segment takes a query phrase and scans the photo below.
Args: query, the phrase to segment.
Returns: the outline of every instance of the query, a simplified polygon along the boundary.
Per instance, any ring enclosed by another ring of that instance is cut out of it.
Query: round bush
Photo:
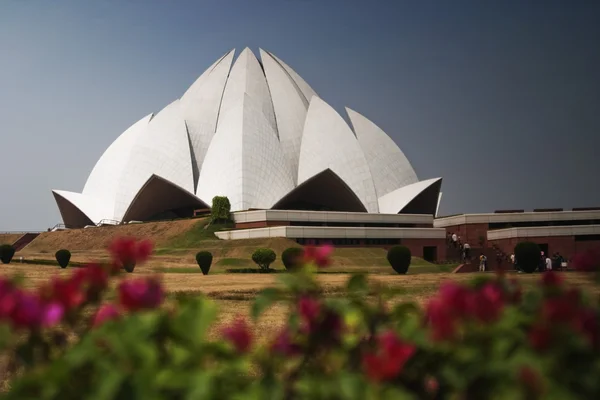
[[[68,266],[71,256],[71,254],[69,250],[64,249],[60,249],[55,253],[55,257],[58,263],[61,268],[65,268]]]
[[[538,267],[541,255],[541,250],[539,246],[535,243],[531,242],[521,242],[516,245],[514,249],[514,253],[517,265],[521,270],[527,273],[533,273]]]
[[[213,257],[211,253],[207,251],[201,251],[196,254],[196,260],[203,274],[203,275],[207,275],[209,272],[212,263]]]
[[[276,260],[276,256],[275,252],[271,249],[265,248],[256,249],[252,255],[252,259],[261,269],[268,270],[271,264]]]
[[[281,258],[284,265],[287,270],[291,270],[295,268],[299,263],[302,256],[304,252],[302,248],[296,247],[290,247],[283,251]]]
[[[395,271],[399,274],[406,274],[410,265],[411,261],[411,252],[407,247],[403,246],[395,246],[390,248],[387,254],[387,259],[390,264]]]
[[[9,244],[4,244],[0,246],[0,260],[5,264],[9,264],[11,261],[15,253],[15,250],[13,246]]]
[[[136,265],[135,262],[128,262],[123,265],[124,270],[129,273],[132,273],[134,270]]]

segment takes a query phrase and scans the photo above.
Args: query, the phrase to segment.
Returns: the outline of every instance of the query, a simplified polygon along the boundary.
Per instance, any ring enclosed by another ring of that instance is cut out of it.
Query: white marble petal
[[[106,214],[100,219],[116,219],[114,207],[120,182],[127,173],[126,165],[128,164],[131,154],[136,142],[145,135],[148,123],[152,117],[152,113],[141,119],[129,128],[123,133],[111,144],[98,161],[89,176],[82,192],[85,196],[97,199],[105,204],[104,210]]]
[[[194,194],[194,184],[190,146],[186,126],[182,116],[178,99],[160,111],[149,123],[145,134],[137,139],[125,168],[125,173],[119,183],[115,205],[115,219],[121,220],[125,212],[137,193],[153,174],[161,177]]]
[[[295,180],[297,179],[298,163],[302,138],[302,133],[308,108],[308,103],[300,90],[286,71],[271,55],[261,49],[260,54],[275,112],[278,134],[283,152],[290,165],[291,172]]]
[[[194,176],[196,184],[204,158],[216,129],[218,115],[225,86],[234,56],[235,50],[231,50],[204,72],[186,92],[180,100],[182,115],[187,125],[192,151]]]
[[[353,132],[343,119],[333,108],[318,97],[313,97],[310,104],[304,128],[299,162],[298,185],[328,168],[340,177],[355,193],[364,205],[368,212],[378,212],[378,206],[377,197],[370,170],[366,159]]]
[[[53,190],[53,194],[61,197],[66,200],[88,217],[95,225],[104,219],[109,219],[110,212],[107,208],[107,203],[88,195],[74,192],[58,190]],[[63,216],[63,220],[65,220],[65,216]],[[63,222],[67,223],[69,222],[65,221]]]
[[[209,147],[199,178],[196,193],[206,204],[211,204],[213,196],[224,195],[229,198],[233,211],[255,208],[269,208],[294,187],[292,175],[277,136],[275,119],[268,87],[262,70],[256,57],[246,48],[235,62],[226,85],[216,133]]]
[[[379,198],[379,212],[387,214],[394,214],[398,213],[412,201],[416,197],[431,186],[438,182],[443,178],[434,178],[428,180],[420,181],[400,188]]]
[[[271,53],[269,53],[286,71],[290,76],[299,88],[308,102],[310,102],[311,98],[318,95],[303,78],[284,62]]]
[[[417,176],[409,161],[401,150],[387,134],[372,122],[362,115],[348,108],[346,108],[350,120],[359,143],[368,161],[373,178],[378,197],[385,195],[403,186],[412,184],[418,181]]]

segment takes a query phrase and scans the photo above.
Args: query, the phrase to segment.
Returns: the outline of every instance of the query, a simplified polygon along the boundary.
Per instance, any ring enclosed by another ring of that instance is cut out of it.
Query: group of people
[[[559,252],[554,253],[551,257],[542,251],[540,256],[540,260],[538,266],[538,271],[541,272],[553,270],[560,270],[566,268],[566,260],[561,256]],[[461,237],[454,233],[449,232],[447,235],[447,241],[448,247],[452,247],[460,251],[461,259],[463,263],[471,263],[471,246],[467,243],[462,243]],[[496,251],[496,263],[500,269],[504,262],[508,262],[513,265],[514,269],[520,272],[522,272],[518,265],[518,261],[515,257],[514,253],[508,256],[497,247],[495,247]],[[485,254],[482,252],[479,257],[479,271],[483,272],[487,270],[488,264],[488,260]]]

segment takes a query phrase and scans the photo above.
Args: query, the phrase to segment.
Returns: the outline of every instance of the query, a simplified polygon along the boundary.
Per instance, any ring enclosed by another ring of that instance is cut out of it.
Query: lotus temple
[[[200,211],[209,209],[214,196],[227,196],[231,205],[236,228],[216,233],[223,239],[267,237],[288,237],[303,243],[333,242],[337,245],[385,245],[401,243],[415,246],[414,253],[436,258],[445,239],[445,229],[432,227],[441,196],[441,178],[420,180],[405,155],[395,142],[373,122],[354,110],[346,109],[348,122],[313,90],[291,67],[271,53],[260,49],[260,60],[247,47],[235,58],[235,50],[230,51],[212,65],[177,99],[158,112],[144,116],[114,140],[95,165],[81,193],[54,190],[53,194],[66,227],[71,228],[192,217]]]

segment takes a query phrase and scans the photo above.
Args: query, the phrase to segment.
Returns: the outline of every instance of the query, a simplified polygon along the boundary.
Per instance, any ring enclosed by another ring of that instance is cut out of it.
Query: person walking
[[[470,252],[471,249],[469,244],[467,243],[464,244],[464,249],[465,261],[470,262],[471,257]]]
[[[479,267],[479,271],[481,272],[485,272],[486,268],[487,257],[486,259],[486,257],[482,252],[479,259],[480,260]]]
[[[457,244],[458,239],[458,235],[457,237],[456,233],[453,233],[451,237],[454,248],[456,248],[458,243]]]
[[[553,267],[552,263],[553,263],[551,258],[548,256],[546,256],[545,263],[546,267],[546,271],[552,271]]]

